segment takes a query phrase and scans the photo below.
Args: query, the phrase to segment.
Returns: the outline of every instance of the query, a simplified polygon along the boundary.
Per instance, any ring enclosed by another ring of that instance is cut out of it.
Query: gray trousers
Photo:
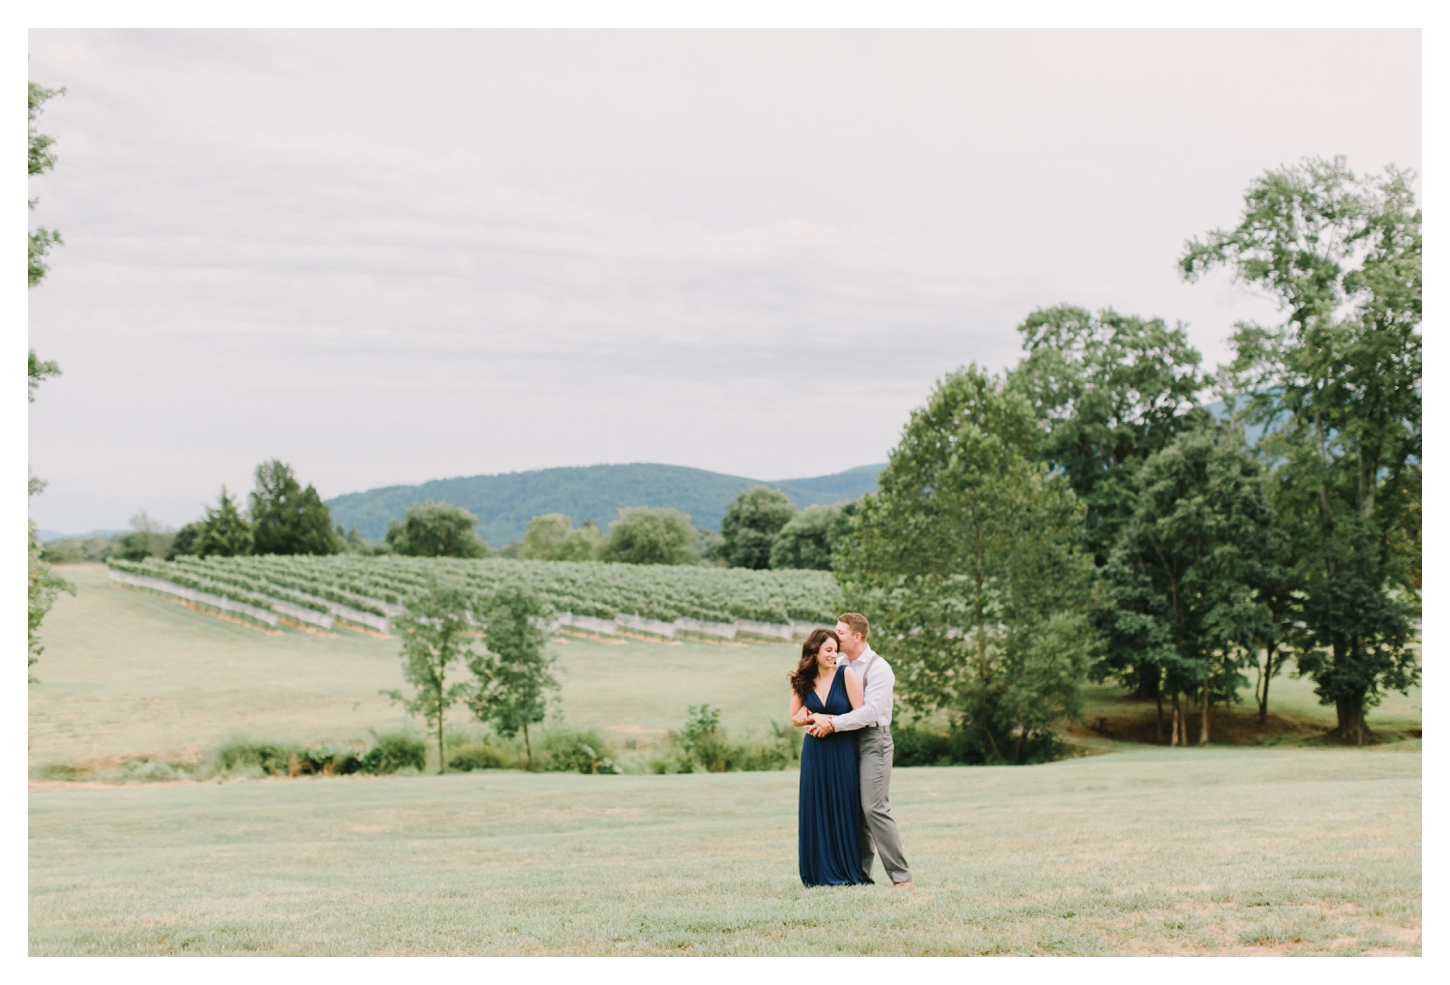
[[[890,813],[889,790],[894,744],[888,727],[865,727],[858,731],[858,759],[862,814],[862,869],[868,878],[871,874],[875,852],[879,852],[885,870],[893,882],[911,881],[911,875],[902,847],[898,828]]]

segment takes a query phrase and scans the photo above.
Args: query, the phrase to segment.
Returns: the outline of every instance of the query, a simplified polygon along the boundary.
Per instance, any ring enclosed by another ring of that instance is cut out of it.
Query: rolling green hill
[[[529,519],[547,512],[570,515],[577,525],[593,518],[603,529],[616,517],[618,508],[631,506],[672,507],[691,514],[697,527],[717,530],[727,505],[739,489],[764,484],[782,489],[797,506],[850,500],[876,488],[876,476],[885,465],[863,466],[833,475],[765,483],[758,480],[677,466],[638,463],[625,465],[597,465],[434,480],[419,485],[386,487],[338,496],[326,501],[335,524],[357,527],[365,539],[381,540],[392,517],[401,518],[409,503],[432,499],[460,505],[480,517],[479,534],[494,546],[522,538]]]

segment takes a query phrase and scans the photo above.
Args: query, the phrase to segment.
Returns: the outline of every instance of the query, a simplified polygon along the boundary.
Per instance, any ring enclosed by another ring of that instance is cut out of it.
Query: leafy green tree
[[[117,556],[130,560],[139,560],[149,557],[163,558],[169,555],[175,532],[168,526],[148,516],[146,512],[142,511],[130,519],[131,531],[118,537],[115,552]]]
[[[974,364],[939,380],[925,407],[914,412],[880,479],[879,493],[865,495],[833,561],[846,606],[871,613],[873,643],[892,660],[903,701],[919,712],[946,710],[961,744],[964,761],[1025,763],[1055,756],[1058,746],[1051,724],[1081,709],[1080,686],[1095,647],[1090,619],[1092,560],[1080,550],[1084,511],[1065,478],[1035,459],[1038,423],[1029,401]]]
[[[1259,641],[1278,636],[1271,609],[1259,598],[1258,589],[1271,578],[1276,531],[1258,463],[1236,432],[1225,427],[1180,435],[1170,446],[1150,456],[1135,476],[1136,508],[1120,534],[1105,573],[1111,604],[1100,609],[1100,628],[1116,654],[1163,675],[1158,692],[1159,738],[1162,742],[1163,693],[1197,692],[1201,704],[1200,743],[1208,744],[1210,699],[1235,700],[1239,687],[1248,683],[1239,672]]]
[[[198,554],[198,544],[204,529],[204,521],[193,521],[182,526],[175,534],[165,555],[165,560],[172,560],[179,556],[194,555]]]
[[[406,508],[404,522],[393,521],[385,537],[386,542],[394,553],[412,556],[478,558],[487,556],[487,547],[476,532],[477,517],[468,511],[453,504],[426,499],[421,506],[415,502]]]
[[[369,556],[387,552],[385,548],[367,542],[355,524],[344,531],[343,525],[339,524],[334,529],[335,540],[339,548],[339,553],[348,553]]]
[[[33,403],[35,391],[46,378],[61,375],[61,370],[56,362],[39,360],[32,348],[29,352],[28,377],[28,400]]]
[[[192,543],[195,555],[203,557],[215,555],[220,556],[239,556],[253,554],[253,527],[241,514],[236,504],[223,485],[217,507],[206,507],[200,530]]]
[[[450,668],[460,660],[470,662],[476,655],[468,641],[468,612],[473,598],[459,587],[435,582],[428,589],[410,596],[406,603],[407,613],[393,622],[402,637],[404,677],[414,688],[413,696],[405,698],[400,690],[384,690],[380,692],[403,706],[408,714],[422,716],[436,734],[440,773],[446,772],[447,762],[443,728],[446,711],[469,692],[467,682],[448,683]]]
[[[35,664],[43,648],[39,644],[38,628],[61,591],[75,592],[74,586],[53,573],[51,567],[41,559],[42,547],[36,538],[34,524],[28,522],[28,666]],[[64,93],[64,89],[50,90],[29,81],[28,89],[28,175],[40,175],[54,166],[56,158],[50,148],[54,141],[37,130],[36,124],[44,103],[53,96]],[[28,287],[37,286],[46,274],[45,256],[51,246],[62,242],[59,233],[40,227],[28,235]],[[56,362],[40,360],[32,348],[28,355],[28,400],[33,402],[35,390],[44,379],[61,373]],[[44,489],[45,482],[32,476],[28,482],[29,495],[36,495]],[[28,209],[34,209],[39,199],[28,199]]]
[[[472,653],[469,664],[476,679],[465,700],[477,718],[490,724],[500,735],[511,737],[523,731],[528,769],[534,768],[529,727],[543,721],[546,709],[546,692],[558,689],[558,684],[550,672],[554,660],[543,652],[547,637],[539,624],[553,613],[536,597],[515,585],[499,590],[484,606],[487,623],[485,634],[487,653]]]
[[[731,567],[765,569],[770,566],[771,550],[776,536],[796,514],[796,509],[784,492],[764,486],[758,486],[740,491],[729,505],[721,523],[721,533],[724,540],[719,553]]]
[[[1019,328],[1027,355],[1010,374],[1011,386],[1029,399],[1046,434],[1037,454],[1052,467],[1063,468],[1074,491],[1087,507],[1086,545],[1102,564],[1133,507],[1132,474],[1148,456],[1170,443],[1176,435],[1206,425],[1210,415],[1199,403],[1198,394],[1208,382],[1197,372],[1202,355],[1189,343],[1182,324],[1169,328],[1162,319],[1146,319],[1105,309],[1096,315],[1076,306],[1061,306],[1034,311]]]
[[[698,527],[694,529],[692,545],[694,551],[701,561],[712,566],[726,566],[724,561],[720,558],[719,553],[723,543],[723,539],[717,531]]]
[[[545,514],[534,518],[529,522],[524,540],[519,552],[519,558],[539,560],[578,561],[590,560],[595,556],[601,539],[597,525],[591,519],[575,530],[571,517],[560,514]]]
[[[54,96],[64,94],[65,89],[47,89],[32,82],[28,82],[28,176],[37,176],[53,168],[56,162],[55,154],[51,149],[55,139],[38,131],[37,122],[45,102]],[[35,287],[41,282],[48,270],[45,258],[51,246],[63,244],[58,232],[39,227],[28,235],[28,286]],[[28,199],[28,209],[33,210],[38,203],[38,199]],[[35,357],[31,355],[32,380],[34,379]],[[44,364],[54,367],[54,363]]]
[[[55,574],[51,566],[41,559],[42,546],[37,538],[35,525],[32,520],[28,525],[28,666],[33,666],[45,649],[40,643],[39,631],[42,621],[62,591],[75,595],[75,586]],[[30,684],[38,681],[35,677],[29,677]]]
[[[1320,700],[1337,708],[1336,738],[1358,744],[1373,738],[1364,717],[1386,690],[1405,690],[1420,680],[1410,625],[1420,612],[1422,411],[1422,217],[1412,189],[1413,173],[1389,167],[1379,176],[1357,177],[1340,157],[1270,171],[1251,182],[1238,225],[1189,242],[1179,264],[1188,280],[1225,266],[1242,282],[1278,299],[1285,318],[1274,326],[1240,322],[1232,339],[1236,357],[1225,373],[1225,389],[1247,396],[1235,407],[1245,421],[1265,428],[1259,447],[1276,464],[1273,487],[1305,593],[1299,669],[1313,677]]]
[[[841,504],[812,504],[792,518],[776,535],[770,551],[770,567],[774,569],[801,569],[830,570],[832,548],[831,531],[841,512]]]
[[[253,549],[256,554],[294,555],[328,555],[338,553],[339,549],[332,531],[330,512],[311,483],[304,489],[294,476],[291,467],[276,458],[257,466],[255,473],[255,488],[249,495],[249,511],[253,526],[254,544]]]
[[[694,549],[695,533],[689,514],[670,508],[620,508],[618,518],[612,523],[598,550],[599,559],[607,562],[645,564],[695,564],[699,559]]]

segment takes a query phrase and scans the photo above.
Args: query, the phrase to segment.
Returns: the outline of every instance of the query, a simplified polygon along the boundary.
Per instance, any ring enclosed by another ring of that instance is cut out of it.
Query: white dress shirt
[[[892,718],[894,675],[887,661],[868,646],[853,662],[842,653],[837,666],[850,666],[863,684],[864,699],[862,706],[847,714],[832,716],[831,720],[835,731],[845,731],[876,726],[889,726]]]

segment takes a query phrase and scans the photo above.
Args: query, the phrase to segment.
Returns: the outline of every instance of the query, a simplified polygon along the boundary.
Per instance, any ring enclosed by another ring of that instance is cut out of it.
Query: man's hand
[[[818,713],[810,716],[810,724],[807,730],[813,737],[824,738],[835,730],[830,716]]]

